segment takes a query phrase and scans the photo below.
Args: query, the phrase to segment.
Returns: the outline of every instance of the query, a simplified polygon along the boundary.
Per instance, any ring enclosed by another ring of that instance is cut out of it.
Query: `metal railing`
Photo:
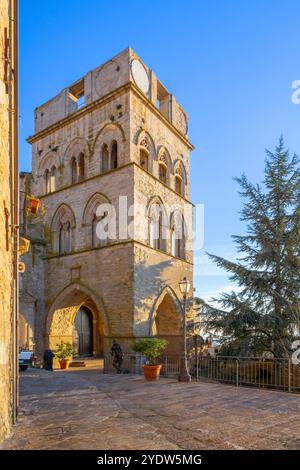
[[[288,359],[277,358],[271,359],[267,359],[255,357],[242,357],[220,356],[214,357],[197,354],[191,354],[188,359],[189,369],[193,381],[208,380],[240,386],[250,386],[269,389],[275,389],[293,393],[300,393],[300,365],[296,366]],[[178,355],[163,355],[159,361],[162,365],[161,376],[173,378],[178,377],[180,370],[180,365],[181,357]],[[123,373],[142,374],[145,358],[140,355],[127,353],[123,355],[123,360],[121,368]],[[115,373],[116,369],[113,365],[113,357],[109,354],[104,355],[104,373]]]
[[[267,359],[255,357],[251,358],[233,357],[224,356],[210,357],[195,355],[190,358],[190,372],[195,380],[206,379],[212,380],[224,383],[229,383],[238,386],[252,386],[262,388],[269,388],[276,389],[288,392],[300,393],[300,367],[293,364],[290,359],[275,358],[271,359]]]
[[[121,367],[122,372],[124,373],[143,374],[143,367],[142,367],[145,362],[145,357],[138,354],[125,353],[123,356],[123,359]],[[180,357],[177,355],[170,355],[166,356],[162,356],[159,361],[160,365],[162,363],[161,376],[168,377],[177,377],[179,373],[180,363]],[[113,373],[117,371],[113,364],[113,358],[110,353],[109,354],[104,355],[104,366],[103,373]]]

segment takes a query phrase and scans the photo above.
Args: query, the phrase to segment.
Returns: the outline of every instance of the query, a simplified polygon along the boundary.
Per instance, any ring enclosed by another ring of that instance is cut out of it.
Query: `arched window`
[[[51,170],[50,179],[50,191],[52,192],[56,190],[56,168],[54,165]]]
[[[71,184],[75,184],[77,181],[77,162],[75,157],[72,157],[71,164]]]
[[[113,169],[118,167],[118,146],[116,141],[115,140],[112,142],[111,153],[111,168]]]
[[[140,165],[144,170],[149,171],[149,156],[148,152],[144,149],[140,149]]]
[[[178,213],[172,214],[171,223],[171,243],[172,249],[171,251],[173,256],[178,257],[184,259],[185,257],[185,232],[184,221],[182,215]]]
[[[183,196],[183,183],[182,178],[178,175],[176,175],[175,178],[175,191],[179,194]]]
[[[102,173],[104,173],[108,171],[109,169],[109,150],[107,145],[105,143],[102,148],[102,159],[101,157],[102,163]]]
[[[84,154],[82,153],[80,153],[79,157],[78,174],[78,181],[82,181],[84,179],[85,171],[85,167]]]
[[[91,227],[92,231],[92,248],[96,248],[107,244],[108,240],[107,238],[103,239],[101,239],[98,237],[97,230],[97,224],[102,220],[108,216],[108,213],[106,212],[101,216],[97,216],[95,212],[93,215],[92,223]]]
[[[150,209],[149,218],[150,227],[149,225],[149,239],[151,248],[159,249],[165,251],[166,249],[166,234],[164,220],[164,214],[162,206],[157,203],[153,203]]]
[[[158,166],[159,172],[158,176],[160,181],[165,184],[169,184],[169,176],[171,165],[171,161],[170,156],[166,149],[162,149],[159,153],[158,160]]]
[[[70,253],[74,248],[73,232],[76,225],[76,220],[73,212],[71,208],[67,204],[63,203],[58,208],[55,213],[50,226],[52,242],[52,252],[57,253],[61,255]]]
[[[175,179],[175,191],[179,194],[184,197],[186,195],[185,194],[186,175],[184,167],[181,161],[180,161],[176,164],[174,173]]]
[[[71,252],[71,225],[69,221],[63,223],[61,223],[59,229],[59,255],[68,254]]]
[[[159,180],[165,184],[167,183],[167,167],[162,163],[160,163],[159,166]]]
[[[45,192],[46,194],[50,192],[50,176],[48,168],[47,170],[46,168],[44,176],[45,182]]]

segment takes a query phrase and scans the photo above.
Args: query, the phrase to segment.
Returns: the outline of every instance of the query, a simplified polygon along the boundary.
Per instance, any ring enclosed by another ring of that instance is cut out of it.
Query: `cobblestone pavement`
[[[21,410],[18,423],[13,436],[2,444],[1,449],[156,449],[300,449],[300,396],[277,392],[202,382],[189,384],[184,384],[168,379],[162,379],[157,383],[147,383],[142,377],[127,375],[104,375],[97,370],[55,371],[54,373],[32,369],[21,374]]]

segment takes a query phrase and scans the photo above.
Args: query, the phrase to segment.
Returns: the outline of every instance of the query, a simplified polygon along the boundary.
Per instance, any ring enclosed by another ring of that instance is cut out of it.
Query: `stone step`
[[[84,361],[73,361],[69,364],[69,368],[76,367],[86,367],[86,365]]]

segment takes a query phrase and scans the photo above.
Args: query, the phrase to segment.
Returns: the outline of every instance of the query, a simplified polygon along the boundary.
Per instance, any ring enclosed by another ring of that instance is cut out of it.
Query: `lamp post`
[[[182,281],[179,282],[179,287],[180,291],[183,295],[183,327],[184,345],[183,352],[180,364],[180,373],[178,379],[179,381],[184,382],[189,382],[191,381],[191,377],[188,370],[187,358],[186,337],[186,305],[187,295],[190,289],[190,282],[184,277]]]

